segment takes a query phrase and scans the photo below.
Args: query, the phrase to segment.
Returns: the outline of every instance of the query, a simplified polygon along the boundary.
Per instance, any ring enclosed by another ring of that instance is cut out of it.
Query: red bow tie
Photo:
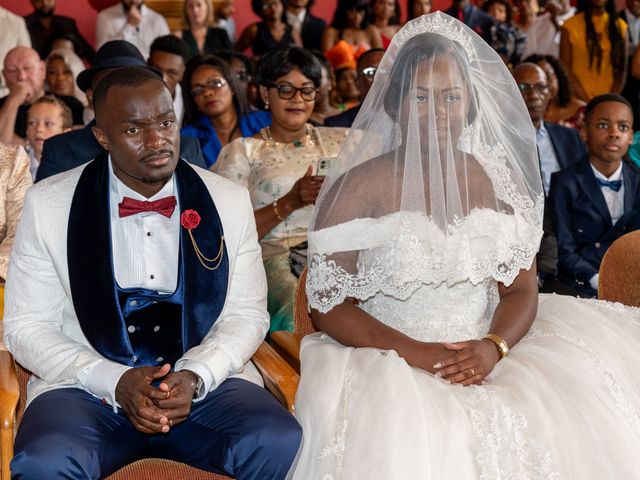
[[[154,201],[141,201],[127,197],[123,197],[122,203],[118,204],[119,215],[121,218],[145,212],[156,212],[169,218],[174,212],[177,202],[175,196],[170,196]]]

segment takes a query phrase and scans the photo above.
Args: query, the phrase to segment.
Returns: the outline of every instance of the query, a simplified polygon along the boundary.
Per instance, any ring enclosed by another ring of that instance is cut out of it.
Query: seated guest
[[[164,17],[145,5],[143,0],[121,0],[120,2],[99,12],[96,21],[96,44],[99,49],[107,42],[114,40],[125,40],[136,46],[145,59],[149,57],[151,43],[156,38],[170,33],[168,25]]]
[[[357,62],[358,82],[359,88],[362,93],[363,102],[374,80],[375,73],[384,53],[384,49],[376,48],[368,51],[361,55]],[[325,119],[324,125],[331,127],[343,127],[350,128],[353,123],[362,103],[337,115]]]
[[[220,149],[234,139],[253,135],[271,123],[271,115],[264,111],[249,111],[245,95],[235,75],[227,63],[221,59],[213,56],[196,57],[189,62],[183,80],[183,95],[185,107],[185,116],[182,136],[198,139],[206,162],[209,167],[216,163]]]
[[[633,114],[627,100],[616,94],[605,94],[594,98],[587,104],[584,134],[589,155],[567,169],[552,175],[549,198],[553,209],[553,221],[558,243],[558,280],[587,296],[596,296],[598,288],[598,273],[601,260],[606,251],[615,240],[627,232],[640,229],[640,176],[622,159],[632,141]]]
[[[178,156],[179,131],[169,91],[158,74],[139,67],[124,67],[111,72],[94,88],[95,136],[106,151],[90,164],[42,182],[29,191],[11,257],[5,298],[4,343],[17,360],[33,373],[26,401],[29,405],[18,429],[11,469],[14,478],[104,478],[126,465],[142,458],[157,457],[178,461],[203,470],[246,479],[284,479],[301,441],[301,430],[296,421],[261,384],[260,374],[249,360],[264,338],[268,327],[265,280],[250,202],[246,191],[226,179],[192,166]]]
[[[3,33],[0,37],[0,61],[2,61],[10,50],[17,46],[22,46],[31,47],[31,41],[26,26],[24,18],[15,14],[0,6],[0,27]],[[8,94],[8,89],[5,84],[3,76],[0,74],[0,98]]]
[[[184,29],[173,32],[176,36],[183,39],[187,46],[188,50],[188,56],[187,60],[197,55],[208,54],[215,54],[221,50],[226,50],[230,49],[232,45],[225,29],[214,27],[214,10],[210,0],[185,0],[183,14]]]
[[[229,40],[234,44],[236,40],[236,25],[233,16],[235,12],[234,0],[219,0],[214,5],[214,10],[215,26],[224,29],[227,33]]]
[[[336,86],[339,100],[339,107],[343,110],[349,109],[359,104],[363,97],[358,85],[358,75],[356,61],[352,64],[335,69]]]
[[[310,119],[310,122],[316,125],[323,125],[326,118],[338,115],[341,111],[333,102],[335,97],[334,93],[336,87],[334,74],[329,62],[321,52],[313,50],[312,52],[320,64],[322,76],[318,92],[315,101],[314,110]]]
[[[491,44],[492,40],[492,30],[495,23],[491,17],[473,4],[470,0],[454,0],[452,5],[445,13],[454,17],[461,21],[484,39],[487,43]]]
[[[36,177],[36,182],[48,177],[74,168],[92,160],[105,151],[97,141],[92,130],[96,122],[91,122],[83,128],[71,131],[61,135],[57,135],[45,141],[40,165]],[[80,89],[86,93],[91,105],[93,91],[102,78],[115,69],[127,66],[133,66],[149,68],[137,48],[129,42],[122,40],[116,40],[107,43],[98,49],[93,67],[82,72],[78,77],[76,82]],[[199,166],[206,166],[198,143],[190,138],[181,138],[180,145],[180,156]],[[154,73],[161,75],[157,70],[151,69]]]
[[[321,42],[324,31],[326,27],[326,22],[322,19],[312,15],[310,11],[314,3],[314,0],[284,0],[286,11],[286,17],[287,23],[291,26],[294,31],[300,32],[303,47],[309,50],[321,50]]]
[[[288,45],[295,45],[302,46],[302,41],[300,36],[300,32],[294,32],[290,26],[285,21],[283,0],[251,0],[252,11],[262,20],[248,25],[242,32],[234,48],[238,51],[243,52],[250,47],[254,56],[260,56],[273,50]]]
[[[147,62],[149,66],[154,68],[160,71],[173,99],[174,110],[181,126],[184,115],[184,105],[181,86],[180,83],[183,78],[186,64],[189,55],[187,47],[184,41],[172,35],[166,35],[155,39],[150,48],[150,55]]]
[[[72,126],[72,117],[71,112],[65,104],[54,96],[45,95],[34,102],[28,110],[27,119],[27,139],[28,143],[27,148],[30,158],[30,174],[35,181],[37,171],[40,164],[44,142],[51,137],[65,132],[70,130]]]
[[[74,46],[79,57],[85,59],[88,63],[92,63],[94,59],[94,50],[91,46],[82,36],[79,31],[75,19],[68,17],[54,14],[56,4],[56,0],[29,0],[35,11],[24,18],[31,38],[31,45],[38,53],[42,59],[46,59],[51,51],[52,39],[63,35],[68,35],[74,39]]]
[[[336,48],[340,50],[349,49],[355,59],[370,48],[382,48],[382,40],[379,32],[376,27],[369,25],[370,0],[338,0],[331,24],[325,30],[322,39],[322,51],[332,63],[329,52]]]
[[[414,19],[418,17],[432,12],[432,0],[408,0],[408,10],[409,19]]]
[[[371,7],[370,22],[379,32],[382,44],[382,48],[386,50],[389,46],[393,37],[401,29],[400,21],[401,15],[400,6],[398,0],[371,0]]]
[[[47,58],[46,63],[46,86],[49,93],[60,96],[73,96],[81,102],[86,108],[87,102],[86,95],[76,86],[76,77],[86,68],[81,60],[72,50],[64,49],[53,49]]]
[[[508,0],[487,0],[482,5],[482,10],[490,15],[493,19],[495,23],[492,29],[491,35],[492,39],[491,45],[501,57],[507,66],[511,69],[520,63],[525,44],[526,34],[520,29],[513,24],[513,10],[511,4]]]
[[[241,91],[244,91],[249,104],[250,109],[254,109],[250,96],[252,94],[251,89],[255,89],[254,76],[254,68],[252,60],[244,54],[233,50],[221,50],[215,56],[227,62],[231,69],[235,73]]]
[[[0,280],[6,280],[8,263],[18,223],[21,215],[25,193],[32,184],[32,180],[29,171],[29,157],[23,148],[19,146],[0,143],[0,264]]]
[[[313,110],[321,78],[321,67],[311,52],[298,47],[287,47],[272,52],[261,59],[258,68],[258,82],[262,98],[271,111],[273,123],[251,138],[237,138],[221,151],[218,163],[215,168],[218,173],[243,185],[249,189],[253,206],[267,274],[268,290],[268,307],[271,318],[271,331],[293,330],[293,300],[297,281],[290,264],[290,248],[295,248],[305,241],[315,201],[324,178],[318,174],[318,169],[325,169],[338,154],[346,130],[311,126],[308,122]]]
[[[528,57],[525,61],[537,64],[545,73],[548,79],[550,99],[549,104],[545,113],[545,121],[574,128],[580,132],[584,124],[584,110],[587,103],[575,96],[571,87],[568,75],[558,58],[550,55],[539,55],[535,54]]]
[[[550,181],[552,174],[571,165],[586,156],[586,150],[577,130],[545,122],[544,116],[550,97],[550,91],[545,72],[537,65],[533,63],[523,63],[514,69],[513,75],[527,107],[528,112],[536,130],[536,141],[543,186],[546,197],[549,193]],[[544,232],[539,251],[536,258],[540,289],[544,292],[572,293],[556,281],[557,265],[557,240],[553,231],[552,218],[552,202],[546,201],[543,224]]]
[[[0,99],[0,141],[7,143],[15,143],[24,145],[26,136],[26,114],[31,104],[45,94],[45,63],[39,57],[36,51],[27,47],[16,47],[9,52],[5,58],[3,72],[9,91],[8,95]],[[83,105],[75,97],[60,95],[59,97],[72,111],[74,125],[83,125]]]

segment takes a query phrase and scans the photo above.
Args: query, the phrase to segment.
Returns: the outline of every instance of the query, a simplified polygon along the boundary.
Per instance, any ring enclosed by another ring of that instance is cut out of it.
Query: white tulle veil
[[[349,297],[364,300],[380,292],[402,299],[410,296],[422,284],[438,285],[469,281],[476,284],[490,277],[509,286],[521,269],[530,267],[539,245],[542,229],[543,193],[537,157],[534,128],[516,83],[497,53],[468,27],[452,17],[438,12],[410,21],[394,37],[377,70],[376,77],[336,161],[332,165],[317,202],[309,233],[309,266],[307,290],[311,307],[325,312]]]

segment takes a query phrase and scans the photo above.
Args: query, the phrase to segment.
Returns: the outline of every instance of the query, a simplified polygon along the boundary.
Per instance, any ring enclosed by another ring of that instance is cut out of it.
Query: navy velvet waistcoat
[[[124,290],[117,287],[114,274],[110,227],[111,223],[109,203],[109,166],[107,154],[103,154],[86,166],[79,178],[71,205],[68,224],[67,249],[70,286],[75,312],[85,337],[96,350],[107,359],[130,366],[154,365],[174,362],[187,350],[199,344],[221,314],[227,295],[229,268],[227,251],[224,245],[222,261],[216,270],[209,271],[199,262],[187,230],[180,227],[180,257],[178,287],[174,294],[162,295],[146,290]],[[206,186],[200,177],[186,161],[180,159],[175,172],[180,210],[195,210],[202,217],[199,226],[192,230],[195,241],[204,254],[211,257],[220,251],[223,229],[216,207]]]

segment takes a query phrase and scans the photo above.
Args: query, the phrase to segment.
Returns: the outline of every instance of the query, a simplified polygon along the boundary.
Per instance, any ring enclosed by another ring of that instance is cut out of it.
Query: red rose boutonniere
[[[224,250],[224,236],[221,236],[220,241],[220,248],[217,254],[214,258],[209,258],[204,255],[198,246],[193,235],[192,230],[199,226],[201,218],[197,211],[188,209],[183,211],[180,218],[180,222],[182,227],[188,230],[189,235],[197,257],[201,264],[207,269],[211,271],[215,270],[220,266]]]

